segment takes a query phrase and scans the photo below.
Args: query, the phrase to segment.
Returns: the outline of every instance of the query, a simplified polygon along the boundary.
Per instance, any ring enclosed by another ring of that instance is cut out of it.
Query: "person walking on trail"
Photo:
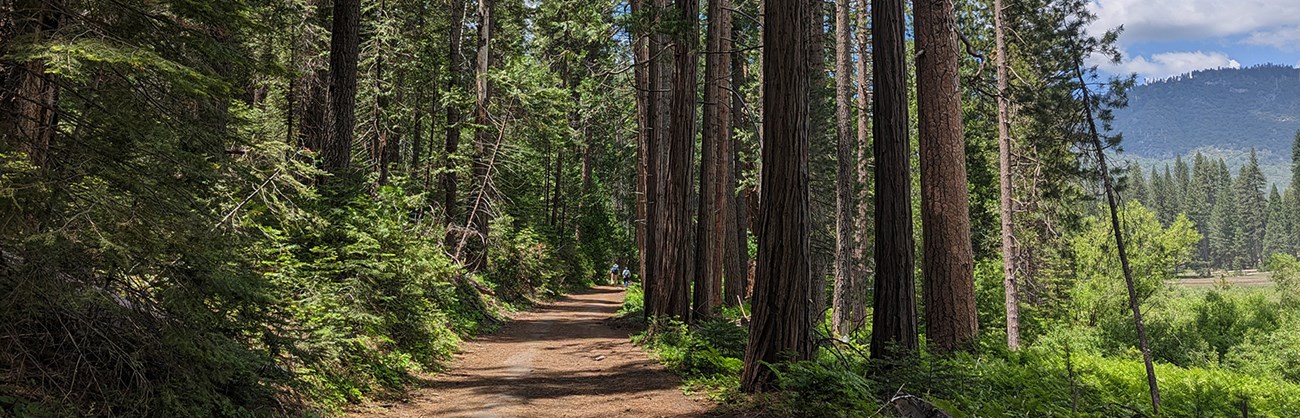
[[[623,287],[627,288],[629,286],[629,282],[631,274],[631,270],[626,267],[625,266],[622,270]]]
[[[613,285],[617,283],[617,278],[620,270],[620,266],[616,263],[614,263],[611,268],[610,273],[610,277],[609,284]]]

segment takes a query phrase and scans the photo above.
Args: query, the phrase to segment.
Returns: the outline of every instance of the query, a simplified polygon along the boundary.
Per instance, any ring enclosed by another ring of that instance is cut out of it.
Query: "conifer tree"
[[[1267,213],[1267,203],[1264,193],[1266,180],[1260,169],[1255,150],[1252,147],[1247,163],[1240,170],[1234,189],[1239,212],[1241,232],[1244,242],[1243,255],[1245,263],[1244,267],[1256,267],[1262,260],[1263,255],[1263,240],[1265,232],[1265,221]]]
[[[1267,202],[1267,206],[1265,222],[1265,229],[1262,240],[1261,256],[1265,259],[1274,254],[1288,254],[1292,252],[1289,233],[1292,229],[1291,223],[1283,197],[1279,192],[1277,186],[1272,185]]]

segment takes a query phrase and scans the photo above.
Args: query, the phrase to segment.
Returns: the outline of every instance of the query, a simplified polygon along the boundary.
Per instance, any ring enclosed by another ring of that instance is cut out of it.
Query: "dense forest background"
[[[612,263],[637,271],[622,314],[647,327],[636,339],[696,389],[745,411],[780,416],[868,416],[906,392],[955,416],[1300,415],[1300,139],[1291,122],[1297,70],[1279,67],[1207,71],[1137,87],[1133,77],[1106,78],[1084,63],[1099,57],[1118,61],[1118,29],[1093,35],[1084,30],[1094,19],[1083,0],[837,1],[789,0],[439,0],[0,0],[0,416],[292,416],[337,414],[350,404],[399,396],[418,373],[437,372],[462,340],[495,329],[512,312],[603,279]],[[1203,145],[1243,150],[1237,164],[1194,152]],[[1229,120],[1181,116],[1192,111],[1235,115]],[[1134,164],[1120,148],[1148,150]]]

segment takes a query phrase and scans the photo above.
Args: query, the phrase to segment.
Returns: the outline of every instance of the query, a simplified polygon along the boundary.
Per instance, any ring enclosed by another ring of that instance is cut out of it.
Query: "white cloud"
[[[1269,30],[1256,31],[1249,34],[1246,38],[1242,40],[1242,43],[1254,45],[1269,46],[1285,51],[1295,51],[1300,50],[1300,25],[1297,25]]]
[[[1125,61],[1118,64],[1107,62],[1092,62],[1106,72],[1114,74],[1125,74],[1136,73],[1140,78],[1148,80],[1165,78],[1190,72],[1196,70],[1215,68],[1240,68],[1240,63],[1221,52],[1209,52],[1196,51],[1192,52],[1171,52],[1152,54],[1150,58],[1143,56],[1126,57]]]
[[[1287,0],[1093,0],[1089,8],[1099,17],[1089,29],[1093,34],[1122,25],[1126,28],[1122,38],[1127,42],[1185,40],[1203,39],[1268,32],[1281,27],[1300,26],[1300,1]]]

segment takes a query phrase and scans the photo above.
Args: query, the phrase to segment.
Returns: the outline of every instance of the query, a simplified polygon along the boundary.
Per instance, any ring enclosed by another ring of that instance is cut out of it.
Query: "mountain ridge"
[[[1199,149],[1247,150],[1253,147],[1262,152],[1261,158],[1276,159],[1289,158],[1292,140],[1300,126],[1300,69],[1281,65],[1266,64],[1243,68],[1227,68],[1200,70],[1135,86],[1128,93],[1128,107],[1114,110],[1113,132],[1123,134],[1122,146],[1127,154],[1150,159],[1171,159],[1179,155],[1188,155]]]

